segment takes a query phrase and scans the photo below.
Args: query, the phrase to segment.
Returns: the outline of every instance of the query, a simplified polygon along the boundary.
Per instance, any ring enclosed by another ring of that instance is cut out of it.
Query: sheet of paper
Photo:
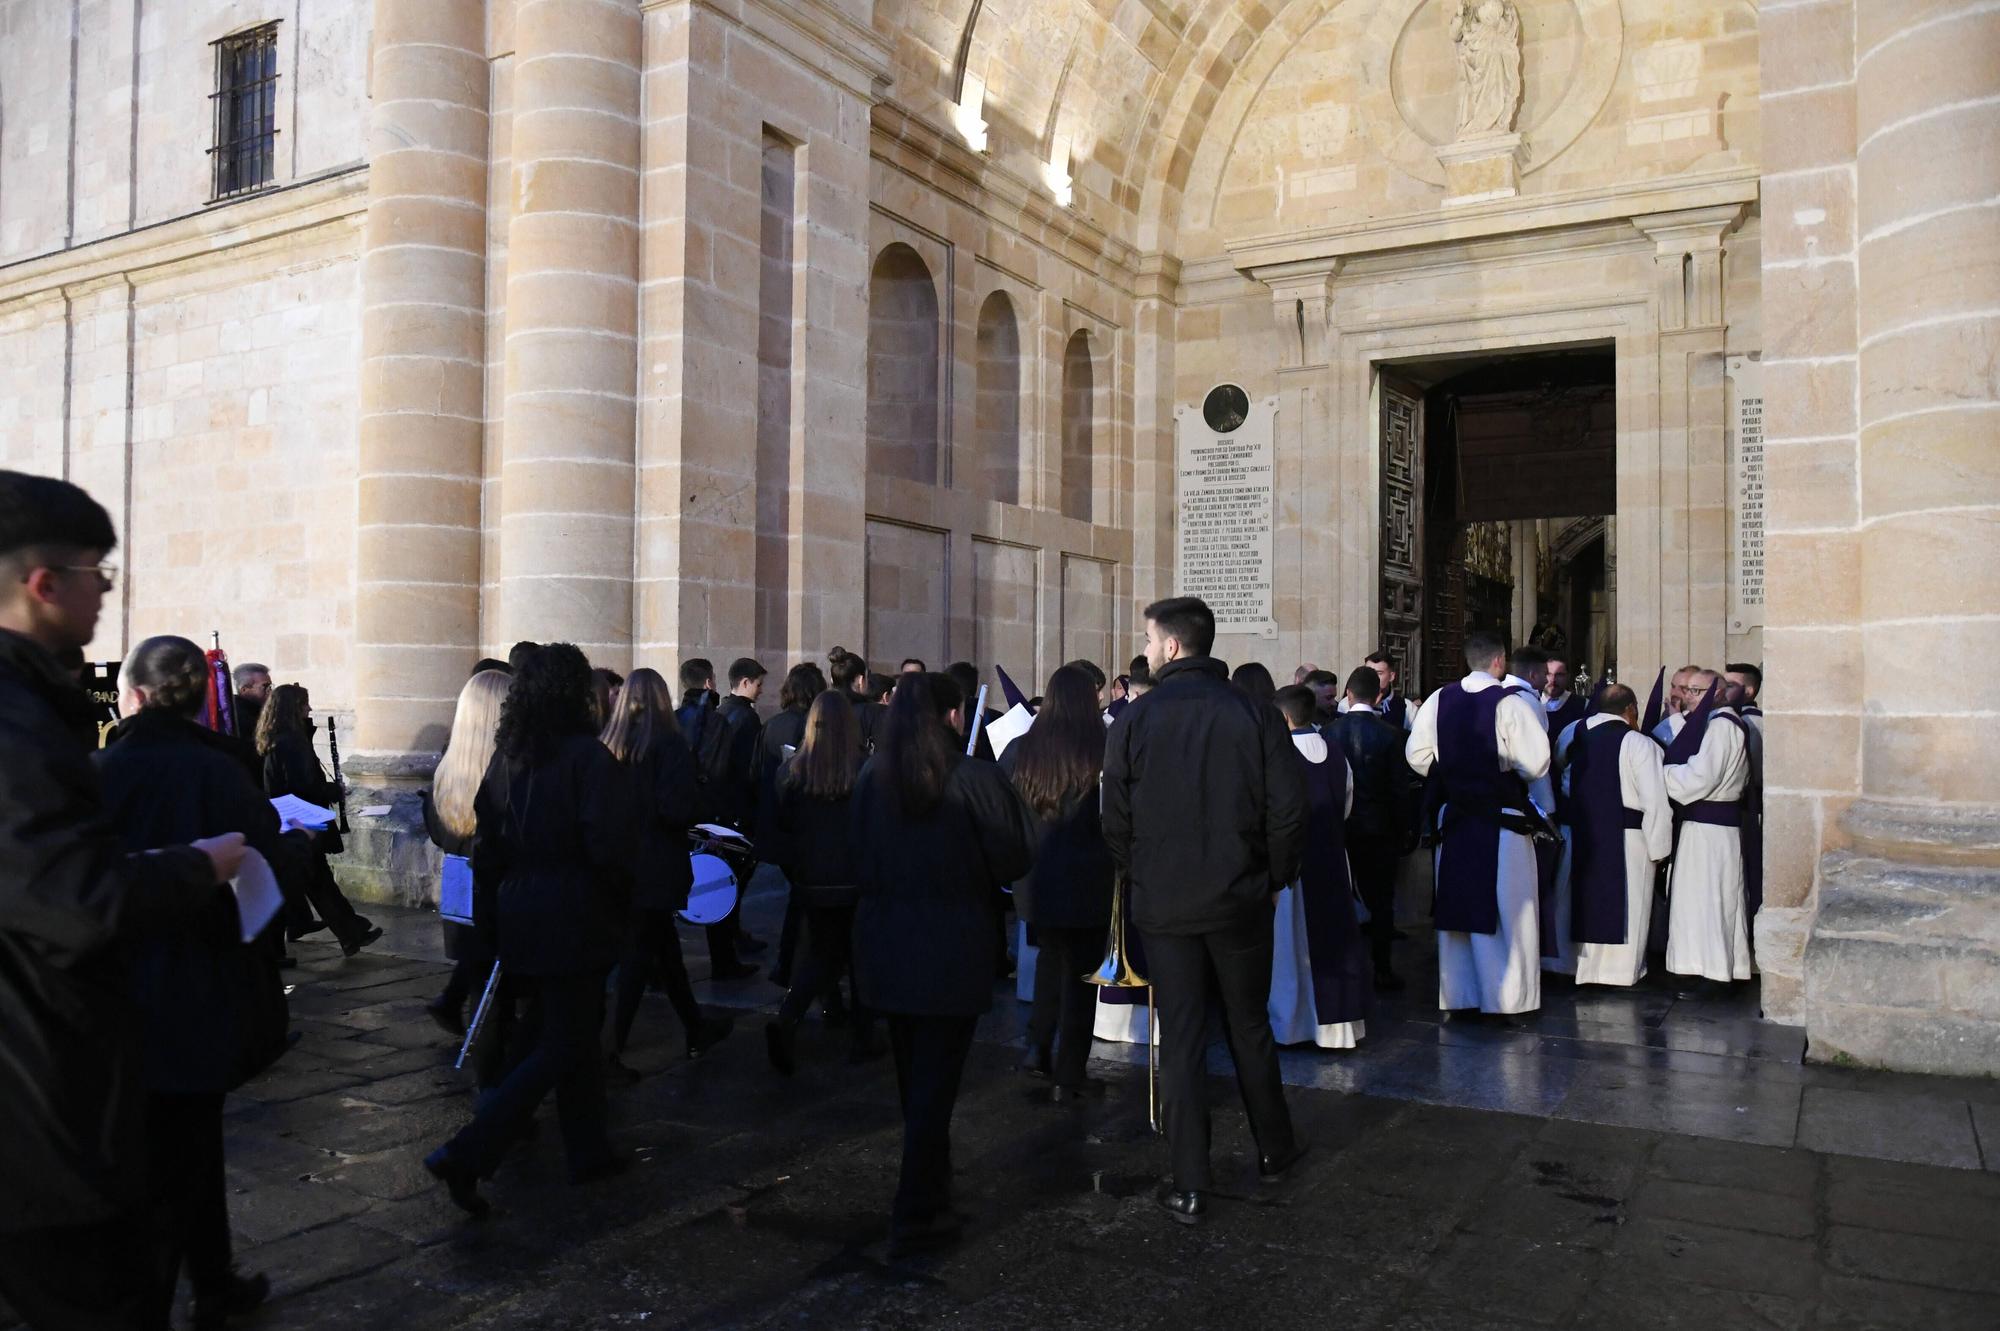
[[[269,801],[279,816],[283,829],[287,831],[298,829],[324,829],[332,824],[335,816],[332,810],[315,805],[291,795],[282,795]]]
[[[1011,744],[1027,732],[1033,724],[1034,716],[1024,705],[1017,704],[985,728],[996,759],[1000,757]]]
[[[283,896],[270,865],[256,849],[246,849],[238,874],[230,883],[238,906],[242,942],[248,943],[254,940],[279,912],[283,905]]]
[[[361,808],[356,815],[362,817],[386,817],[392,812],[392,805],[375,805]]]

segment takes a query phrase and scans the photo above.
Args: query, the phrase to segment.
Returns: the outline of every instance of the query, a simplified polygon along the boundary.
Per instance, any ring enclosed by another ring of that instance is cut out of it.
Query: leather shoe
[[[448,1148],[441,1147],[425,1158],[423,1165],[427,1172],[446,1185],[452,1202],[472,1216],[482,1216],[490,1210],[490,1204],[478,1193],[478,1176],[451,1156]]]
[[[1198,1225],[1204,1219],[1207,1209],[1205,1197],[1200,1191],[1177,1191],[1170,1191],[1160,1198],[1158,1203],[1178,1223],[1190,1226]]]
[[[1065,1085],[1059,1084],[1053,1087],[1051,1094],[1052,1102],[1058,1104],[1069,1104],[1088,1098],[1104,1095],[1106,1088],[1105,1083],[1098,1079],[1086,1078],[1076,1085]]]
[[[689,1060],[699,1059],[712,1049],[733,1031],[733,1023],[727,1019],[714,1017],[703,1017],[689,1036],[686,1055]]]
[[[1299,1140],[1287,1151],[1274,1156],[1259,1156],[1259,1180],[1264,1183],[1276,1183],[1282,1180],[1287,1174],[1310,1151],[1310,1144]]]
[[[191,1323],[195,1331],[221,1331],[229,1318],[247,1316],[263,1304],[268,1297],[271,1287],[269,1277],[261,1273],[246,1277],[231,1271],[222,1288],[206,1291],[197,1290],[193,1298]]]
[[[370,925],[362,932],[342,941],[340,945],[343,955],[349,957],[356,955],[359,951],[380,939],[383,935],[382,928]]]
[[[765,1026],[765,1039],[769,1061],[774,1069],[783,1075],[790,1076],[796,1071],[796,1030],[782,1020],[773,1020]]]
[[[466,1035],[466,1026],[462,1009],[457,1006],[441,1000],[435,1000],[426,1005],[426,1011],[433,1021],[446,1033],[461,1040]]]
[[[1048,1046],[1030,1045],[1018,1066],[1018,1071],[1034,1077],[1050,1079],[1053,1075],[1052,1048]]]

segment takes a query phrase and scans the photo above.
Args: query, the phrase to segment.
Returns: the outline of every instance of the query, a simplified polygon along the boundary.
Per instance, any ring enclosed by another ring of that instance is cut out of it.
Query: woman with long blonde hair
[[[693,882],[688,835],[698,816],[699,793],[695,760],[675,718],[675,701],[668,683],[653,669],[635,669],[614,698],[601,738],[612,756],[629,774],[634,784],[635,852],[631,919],[618,965],[609,1069],[614,1076],[633,1077],[622,1058],[649,976],[657,976],[685,1030],[687,1057],[697,1058],[731,1030],[728,1022],[705,1017],[695,998],[680,945],[676,914],[686,906]]]
[[[472,675],[459,694],[447,746],[435,770],[432,789],[421,796],[424,821],[429,837],[446,855],[469,858],[477,828],[473,802],[494,754],[501,708],[512,679],[506,671],[487,669]],[[491,950],[475,928],[441,920],[447,956],[457,963],[445,988],[427,1007],[428,1014],[446,1031],[461,1038],[465,1032],[464,1008],[475,987],[482,983],[492,964]]]

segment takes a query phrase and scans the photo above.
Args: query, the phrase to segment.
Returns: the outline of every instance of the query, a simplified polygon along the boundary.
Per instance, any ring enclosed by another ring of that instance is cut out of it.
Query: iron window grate
[[[277,21],[219,39],[212,44],[216,62],[216,91],[212,94],[214,145],[210,150],[213,201],[249,193],[272,183],[275,171],[277,60]]]

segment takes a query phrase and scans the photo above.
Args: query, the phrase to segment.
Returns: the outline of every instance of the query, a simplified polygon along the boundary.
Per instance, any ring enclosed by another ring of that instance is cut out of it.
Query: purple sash
[[[1345,764],[1338,746],[1331,746],[1327,759],[1317,765],[1300,756],[1305,770],[1308,800],[1307,833],[1298,891],[1302,891],[1308,963],[1313,987],[1316,1020],[1320,1025],[1367,1019],[1371,972],[1367,948],[1357,921],[1344,843]]]
[[[1591,728],[1570,745],[1570,788],[1572,940],[1582,943],[1622,943],[1627,941],[1627,891],[1624,831],[1643,826],[1643,813],[1624,807],[1619,759],[1623,738],[1633,732],[1620,720]]]
[[[1497,685],[1473,694],[1455,682],[1441,689],[1436,717],[1439,755],[1433,770],[1436,800],[1444,807],[1437,864],[1434,917],[1438,930],[1487,934],[1499,932],[1497,882],[1502,809],[1528,810],[1527,785],[1515,771],[1501,767],[1495,724],[1499,703],[1512,690]]]

